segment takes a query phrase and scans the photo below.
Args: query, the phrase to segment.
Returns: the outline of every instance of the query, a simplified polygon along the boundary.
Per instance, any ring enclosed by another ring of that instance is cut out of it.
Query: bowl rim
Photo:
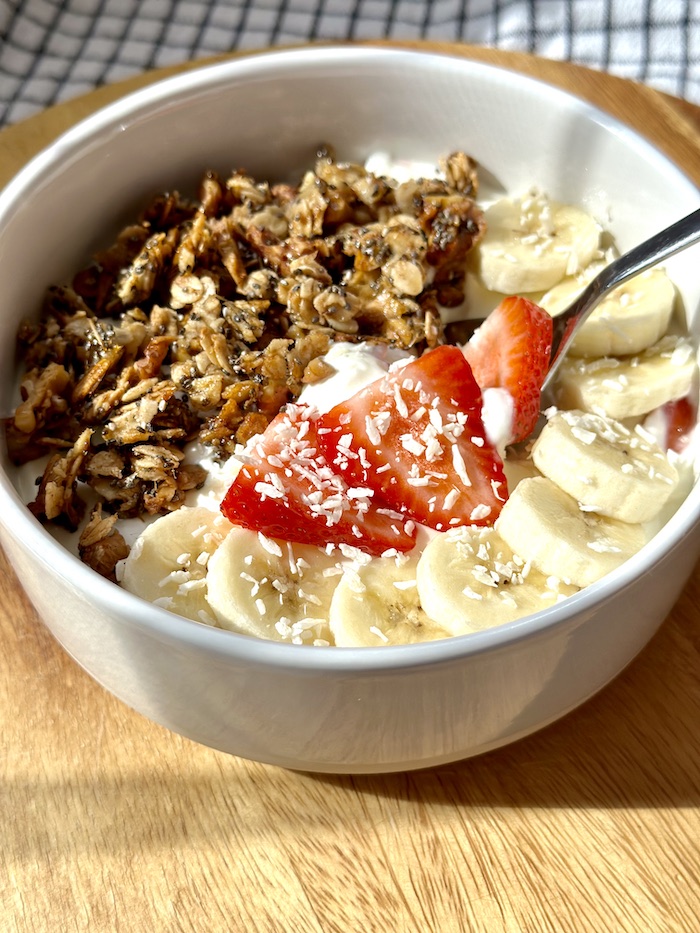
[[[515,80],[546,98],[572,103],[601,126],[616,134],[633,138],[637,147],[646,151],[653,159],[662,161],[700,195],[700,187],[654,143],[619,119],[585,98],[548,81],[511,67],[471,58],[450,50],[338,42],[240,51],[233,57],[201,64],[177,74],[159,78],[99,107],[63,131],[33,156],[0,190],[0,215],[5,211],[5,201],[30,173],[40,173],[45,162],[58,163],[57,149],[85,148],[86,140],[110,128],[115,133],[122,132],[142,118],[152,116],[160,105],[173,106],[175,98],[183,102],[200,95],[210,93],[219,86],[247,80],[258,75],[269,79],[269,69],[293,68],[301,64],[313,68],[354,66],[381,60],[400,66],[402,60],[413,67],[447,70],[452,66],[474,74],[488,75],[495,83],[510,84]]]
[[[187,619],[146,602],[97,574],[54,539],[26,507],[5,470],[0,465],[0,523],[5,533],[33,552],[40,563],[72,588],[91,595],[96,605],[120,616],[123,623],[148,630],[155,638],[189,645],[213,656],[274,668],[321,673],[376,673],[453,664],[464,659],[508,649],[521,642],[546,636],[549,632],[574,623],[630,585],[683,542],[700,518],[700,483],[696,482],[673,516],[640,551],[611,573],[556,605],[494,628],[439,640],[408,645],[346,648],[299,645],[254,638]],[[630,138],[633,144],[687,185],[691,195],[700,200],[700,190],[670,158],[641,134],[587,100],[540,79],[513,69],[464,57],[452,52],[367,45],[332,44],[257,51],[202,65],[173,76],[161,78],[102,107],[74,124],[27,162],[0,192],[0,222],[18,208],[22,195],[46,169],[57,166],[68,154],[88,144],[102,145],[111,133],[121,132],[130,125],[169,105],[213,92],[220,84],[245,81],[260,74],[268,80],[273,70],[303,66],[316,68],[357,66],[369,62],[445,69],[458,66],[465,74],[482,74],[500,83],[523,82],[540,95],[568,102],[612,133]]]

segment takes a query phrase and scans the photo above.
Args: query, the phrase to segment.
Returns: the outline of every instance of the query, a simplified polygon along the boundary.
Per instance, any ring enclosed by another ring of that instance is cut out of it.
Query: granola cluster
[[[42,319],[22,326],[18,345],[26,366],[21,403],[6,426],[10,455],[17,464],[50,455],[31,509],[40,519],[78,528],[86,510],[78,484],[90,486],[95,507],[79,543],[82,558],[108,577],[127,549],[114,525],[116,518],[160,514],[180,507],[188,491],[204,483],[204,469],[185,461],[184,446],[197,439],[223,459],[265,427],[285,403],[296,400],[304,385],[329,375],[321,358],[335,340],[381,342],[420,353],[445,341],[438,306],[454,306],[464,300],[465,257],[483,234],[483,217],[476,205],[476,164],[462,152],[451,154],[442,164],[443,179],[420,179],[398,184],[354,164],[340,163],[325,148],[297,186],[257,181],[241,170],[224,179],[207,172],[194,200],[173,192],[161,195],[69,284],[49,288]]]

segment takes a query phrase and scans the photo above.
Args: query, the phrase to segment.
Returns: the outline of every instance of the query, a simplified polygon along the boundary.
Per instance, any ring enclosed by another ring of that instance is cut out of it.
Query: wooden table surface
[[[404,775],[318,777],[241,760],[203,748],[148,722],[99,688],[51,639],[0,554],[0,720],[2,727],[0,826],[0,928],[4,931],[126,931],[293,931],[297,933],[369,931],[513,931],[635,931],[700,931],[700,585],[696,575],[658,634],[630,667],[597,697],[559,723],[512,746],[462,763]],[[505,64],[573,90],[630,123],[653,140],[700,182],[700,110],[654,91],[576,67],[463,46],[460,54]],[[56,107],[0,133],[0,183],[61,130],[102,103],[154,78],[149,74]]]

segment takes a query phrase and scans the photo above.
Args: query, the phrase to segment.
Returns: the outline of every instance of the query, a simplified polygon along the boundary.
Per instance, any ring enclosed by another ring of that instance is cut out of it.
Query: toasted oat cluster
[[[10,453],[17,464],[50,454],[31,509],[41,519],[78,528],[85,510],[78,483],[92,487],[97,503],[79,543],[83,559],[108,576],[127,550],[114,524],[115,518],[174,511],[205,478],[203,468],[185,462],[184,445],[198,439],[223,459],[265,427],[285,403],[296,400],[303,386],[329,374],[321,358],[336,340],[380,342],[419,353],[445,341],[438,308],[462,303],[466,255],[483,235],[484,221],[475,201],[477,190],[476,166],[465,153],[453,153],[441,163],[442,177],[396,183],[355,164],[341,163],[325,148],[297,186],[257,181],[241,170],[224,179],[208,171],[195,199],[174,192],[161,195],[69,284],[49,289],[42,319],[22,326],[18,342],[26,366],[21,403],[6,426]]]

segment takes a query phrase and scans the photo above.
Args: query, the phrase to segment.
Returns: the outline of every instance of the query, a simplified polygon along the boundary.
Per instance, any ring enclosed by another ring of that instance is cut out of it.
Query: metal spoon
[[[638,274],[692,245],[700,240],[700,208],[633,248],[605,267],[587,286],[568,308],[553,318],[553,338],[549,369],[542,387],[543,391],[551,382],[564,357],[573,337],[577,330],[608,292]],[[468,319],[451,323],[447,329],[449,340],[458,343],[464,343],[482,321],[477,319]]]
[[[543,390],[548,386],[560,365],[575,333],[608,292],[631,278],[671,256],[700,241],[700,208],[630,250],[606,266],[586,287],[567,309],[553,318],[553,339],[549,370],[542,386]]]

